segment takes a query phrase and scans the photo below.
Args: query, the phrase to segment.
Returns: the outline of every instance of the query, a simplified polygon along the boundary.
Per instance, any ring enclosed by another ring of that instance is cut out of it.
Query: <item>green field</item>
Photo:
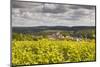
[[[45,64],[59,63],[70,62],[75,62],[90,61],[95,61],[96,59],[95,52],[96,54],[95,49],[96,51],[95,46],[95,41],[94,39],[88,40],[83,40],[76,42],[78,41],[66,40],[53,40],[47,39],[43,38],[45,39],[41,39],[37,41],[21,41],[13,40],[12,43],[12,64],[15,65],[24,65]]]

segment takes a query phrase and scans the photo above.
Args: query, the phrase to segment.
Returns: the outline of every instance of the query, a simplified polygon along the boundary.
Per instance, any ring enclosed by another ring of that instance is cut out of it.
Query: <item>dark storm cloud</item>
[[[89,9],[95,9],[95,6],[85,5],[76,5],[74,6],[72,5],[68,8],[75,9],[82,9],[80,8]]]
[[[30,2],[18,1],[14,0],[16,1],[12,1],[12,8],[32,8],[37,6],[41,6],[43,4],[41,3],[34,3]]]
[[[18,2],[14,2],[13,0],[12,4],[12,8],[23,8],[23,6],[19,5],[19,3]]]
[[[21,1],[20,3],[19,0],[12,0],[12,5],[11,3],[12,8],[23,8],[24,5],[21,5]]]

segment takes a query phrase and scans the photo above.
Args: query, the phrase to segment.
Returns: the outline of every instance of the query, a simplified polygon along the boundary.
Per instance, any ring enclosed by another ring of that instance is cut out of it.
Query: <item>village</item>
[[[70,40],[77,41],[81,41],[83,39],[80,37],[76,37],[68,36],[64,36],[60,33],[62,32],[57,32],[52,34],[47,36],[49,39],[54,40],[58,39],[61,40],[65,40],[63,39]]]
[[[82,39],[81,35],[80,37],[76,36],[67,36],[69,35],[64,36],[61,32],[53,32],[52,34],[48,34],[44,35],[47,37],[45,37],[42,35],[36,36],[34,35],[32,36],[34,40],[42,39],[44,38],[48,38],[50,40],[65,40],[70,41],[68,40],[75,41],[81,41]],[[87,39],[86,37],[85,39]],[[35,38],[36,39],[34,39],[34,38]]]

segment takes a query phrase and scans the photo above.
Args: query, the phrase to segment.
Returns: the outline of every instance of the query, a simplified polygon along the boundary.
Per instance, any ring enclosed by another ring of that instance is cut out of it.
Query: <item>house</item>
[[[81,41],[83,39],[79,37],[75,37],[67,36],[65,38],[68,40],[79,41]]]
[[[55,40],[56,39],[64,39],[64,37],[60,32],[56,32],[50,35],[48,35],[48,38],[51,39]]]

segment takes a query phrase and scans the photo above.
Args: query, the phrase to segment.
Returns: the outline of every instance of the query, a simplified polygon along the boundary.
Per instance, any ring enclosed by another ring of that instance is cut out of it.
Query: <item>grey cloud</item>
[[[44,6],[43,13],[63,13],[67,11],[66,7],[62,5],[58,4],[53,4],[55,8],[54,9],[46,7],[45,8],[45,4]]]
[[[85,6],[81,5],[76,5],[72,6],[74,5],[68,5],[58,4],[54,4],[40,3],[26,2],[20,1],[22,2],[18,1],[14,2],[16,1],[12,2],[12,7],[15,8],[25,8],[30,9],[28,11],[32,10],[36,10],[36,12],[47,13],[53,13],[54,14],[67,12],[69,9],[75,10],[82,9],[94,10],[95,8],[95,6],[91,6],[83,5]],[[48,5],[48,6],[47,7],[47,5]],[[52,5],[53,5],[53,6],[52,7]]]
[[[68,15],[67,17],[63,18],[67,20],[75,20],[76,21],[83,19],[85,18],[85,19],[90,19],[91,17],[95,17],[95,15],[94,16],[92,16],[92,14],[95,14],[95,9],[94,10],[84,9],[82,7],[81,9],[77,9],[77,10],[75,10],[73,9],[71,13],[66,15]],[[91,19],[91,20],[95,20],[95,19]],[[86,18],[87,16],[88,18]],[[68,16],[69,16],[69,17]],[[67,18],[68,17],[68,18]]]
[[[48,8],[46,3],[39,3],[25,2],[21,2],[17,1],[15,2],[16,1],[12,2],[12,8],[26,8],[35,9],[39,9],[37,10],[36,13],[37,11],[39,12],[46,13],[62,13],[67,11],[65,6],[64,5],[56,4],[48,4],[50,7],[49,6]],[[41,9],[41,11],[39,11],[38,10],[39,10]],[[53,7],[50,6],[53,5]],[[39,6],[40,8],[38,8]]]
[[[86,16],[90,14],[85,13],[85,11],[75,11],[72,13],[72,17],[71,15],[70,20],[77,20],[81,19],[81,18]],[[67,18],[67,20],[68,20],[68,19]]]
[[[55,14],[51,14],[51,17],[62,19],[67,20],[72,20],[70,21],[74,20],[72,21],[76,20],[75,21],[79,20],[83,17],[91,15],[90,12],[90,10],[84,9],[79,9],[77,10],[71,9],[71,11],[69,7],[68,11],[64,12],[66,13]]]
[[[78,6],[74,5],[70,5],[56,4],[39,3],[23,2],[16,2],[18,3],[13,2],[18,6],[14,6],[12,10],[13,19],[12,20],[13,26],[42,26],[42,25],[46,26],[44,25],[49,26],[54,26],[58,25],[65,26],[73,26],[77,25],[75,26],[80,25],[80,26],[84,25],[89,25],[91,26],[95,24],[95,10],[93,5],[93,7],[91,6],[87,7],[82,5],[83,6],[77,5]]]

